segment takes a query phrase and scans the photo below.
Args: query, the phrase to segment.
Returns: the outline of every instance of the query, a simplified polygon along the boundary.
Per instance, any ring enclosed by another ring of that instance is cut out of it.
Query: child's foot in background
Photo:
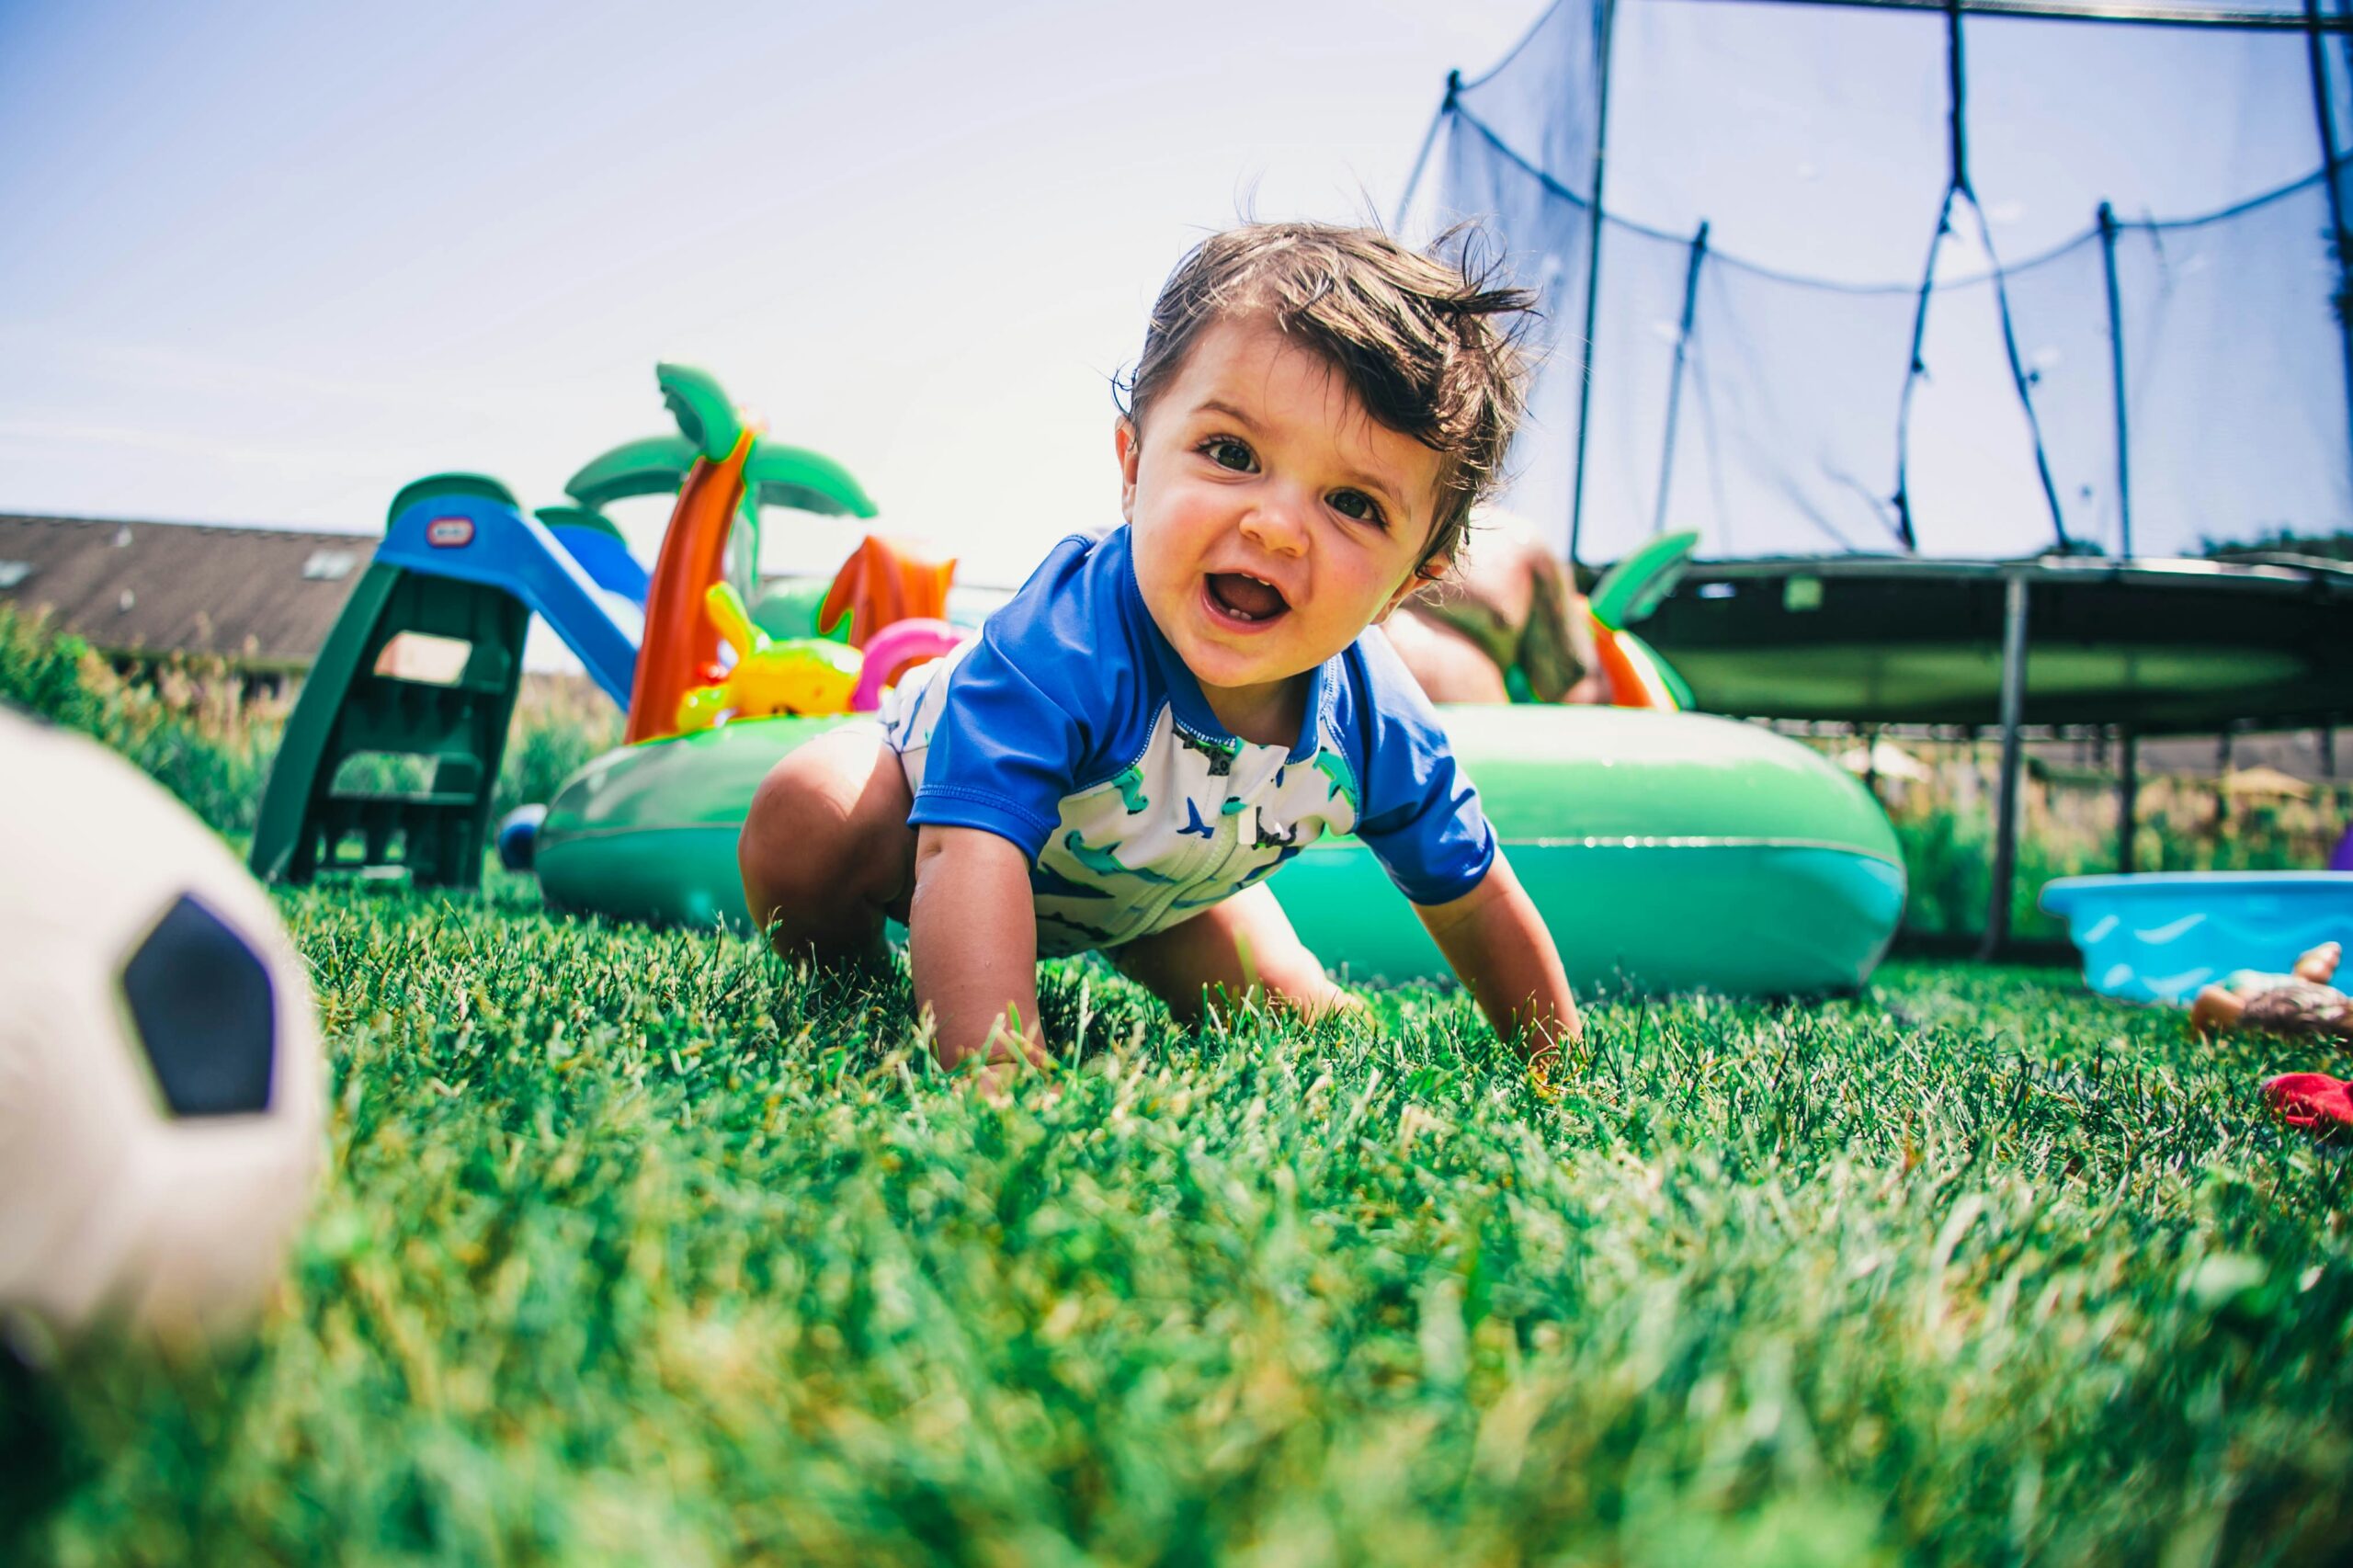
[[[2208,1039],[2237,1026],[2245,1008],[2245,1002],[2234,993],[2220,985],[2209,985],[2202,989],[2191,1006],[2189,1020],[2192,1032],[2202,1039]]]
[[[2337,942],[2330,941],[2316,947],[2301,955],[2292,971],[2298,977],[2321,984],[2331,984],[2342,959],[2342,948]]]

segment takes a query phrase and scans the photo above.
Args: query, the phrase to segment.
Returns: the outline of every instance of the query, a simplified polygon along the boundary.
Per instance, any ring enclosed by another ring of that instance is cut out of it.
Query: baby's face
[[[1343,375],[1261,318],[1218,322],[1202,332],[1178,373],[1151,404],[1141,437],[1123,423],[1118,443],[1137,576],[1148,609],[1223,720],[1279,710],[1289,681],[1336,655],[1420,585],[1415,574],[1431,533],[1441,459],[1427,446],[1372,419]]]

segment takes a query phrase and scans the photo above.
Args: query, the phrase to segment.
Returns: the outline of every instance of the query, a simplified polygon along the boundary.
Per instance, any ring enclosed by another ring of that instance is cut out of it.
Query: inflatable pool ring
[[[909,669],[954,651],[970,634],[947,620],[933,617],[899,620],[875,633],[864,645],[864,667],[848,704],[852,711],[871,712],[878,709],[882,692],[898,682]]]
[[[1585,989],[1709,990],[1735,994],[1803,994],[1852,989],[1867,979],[1893,936],[1904,902],[1905,876],[1892,827],[1860,784],[1816,753],[1760,727],[1705,715],[1613,709],[1504,706],[1441,708],[1440,714],[1523,882],[1553,933],[1573,982]],[[630,918],[748,928],[736,862],[737,835],[754,790],[778,758],[848,720],[779,719],[744,722],[610,753],[590,763],[558,793],[538,839],[537,869],[551,905]],[[1369,851],[1351,836],[1311,845],[1269,882],[1309,948],[1352,979],[1397,981],[1444,975],[1443,959]]]

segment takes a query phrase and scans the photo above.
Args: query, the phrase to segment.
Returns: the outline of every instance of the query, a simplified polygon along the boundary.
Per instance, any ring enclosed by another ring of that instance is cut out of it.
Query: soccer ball
[[[305,974],[267,898],[220,839],[154,782],[100,744],[0,708],[0,1310],[28,1310],[67,1333],[102,1318],[164,1334],[229,1329],[248,1317],[276,1277],[321,1163],[324,1085],[320,1048]]]

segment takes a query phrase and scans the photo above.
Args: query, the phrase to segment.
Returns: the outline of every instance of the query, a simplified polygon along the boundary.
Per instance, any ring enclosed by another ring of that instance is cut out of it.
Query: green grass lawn
[[[1898,967],[1861,998],[1805,1007],[1592,999],[1589,1055],[1554,1101],[1534,1095],[1459,995],[1376,994],[1373,1019],[1303,1028],[1249,1015],[1188,1035],[1126,983],[1084,963],[1047,966],[1041,1010],[1074,1062],[1047,1095],[997,1109],[927,1073],[904,993],[801,977],[741,941],[548,920],[521,883],[472,903],[347,890],[290,899],[334,1057],[333,1154],[324,1189],[256,1342],[195,1359],[86,1345],[0,1403],[0,1555],[68,1563],[282,1562],[2335,1562],[2353,1551],[2353,1259],[2345,1159],[2260,1114],[2260,1074],[2343,1062],[2257,1040],[2200,1050],[2165,1015],[2104,1005],[2061,971]]]

